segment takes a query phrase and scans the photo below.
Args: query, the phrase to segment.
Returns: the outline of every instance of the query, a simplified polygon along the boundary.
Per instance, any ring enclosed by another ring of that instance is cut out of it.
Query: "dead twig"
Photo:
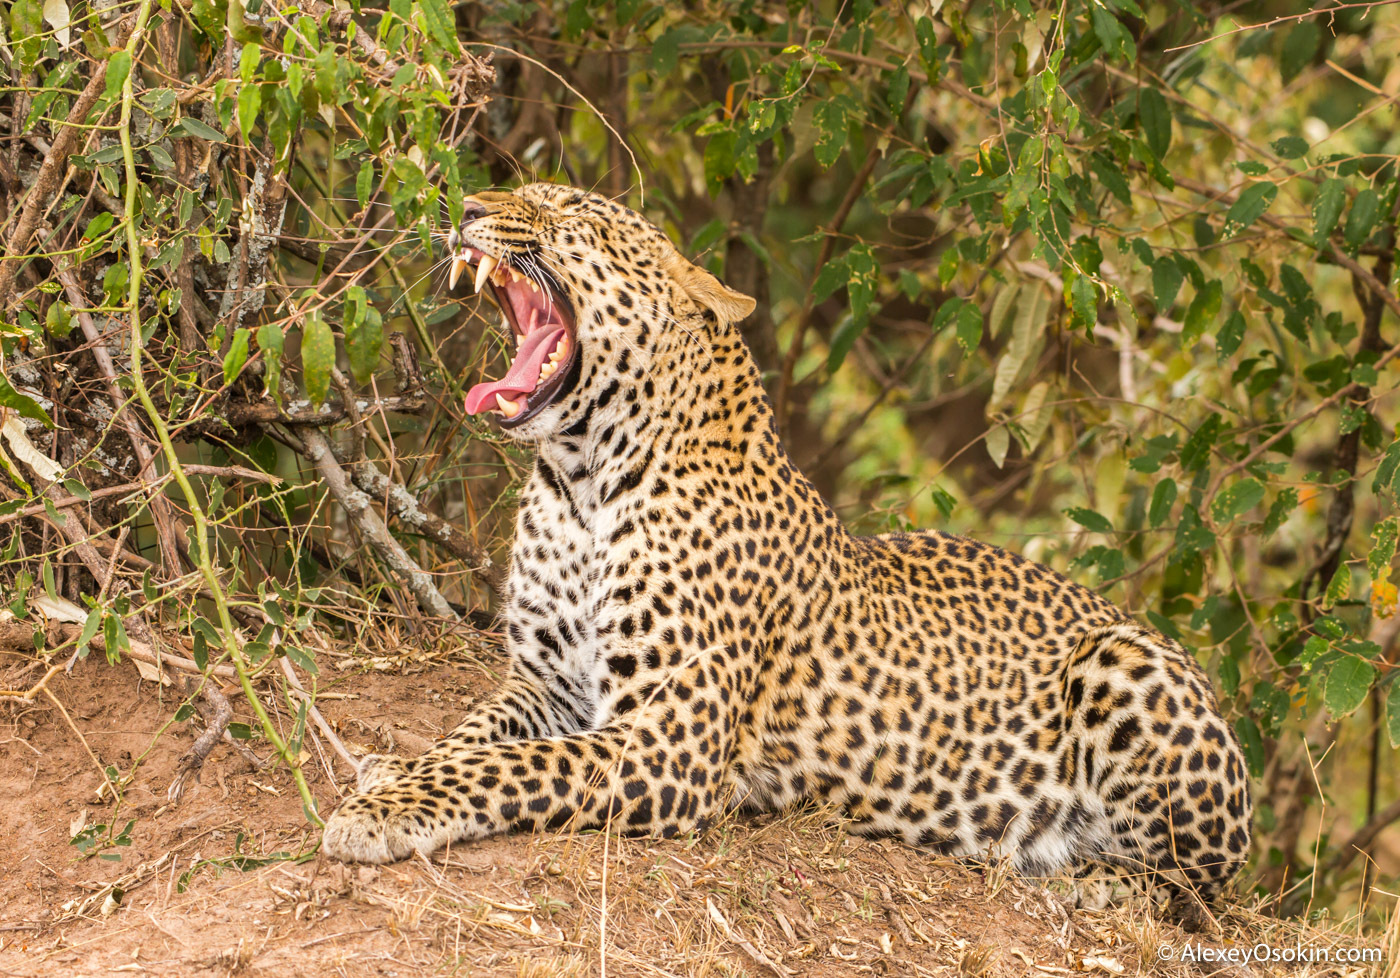
[[[191,777],[198,781],[200,771],[209,754],[226,732],[233,716],[231,704],[212,680],[205,680],[201,692],[210,710],[199,709],[206,723],[205,729],[180,759],[176,773],[167,791],[167,798],[171,804],[178,804],[182,798],[186,784]]]

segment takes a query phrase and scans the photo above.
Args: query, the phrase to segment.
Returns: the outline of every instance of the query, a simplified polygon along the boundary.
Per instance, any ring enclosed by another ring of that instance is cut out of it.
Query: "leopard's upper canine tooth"
[[[448,282],[449,290],[455,288],[460,278],[462,273],[469,265],[469,260],[461,256],[453,259],[450,269]]]
[[[492,272],[496,264],[496,260],[490,255],[483,254],[477,269],[474,285],[474,291],[480,292],[486,283]]]
[[[513,418],[518,414],[521,408],[520,404],[514,400],[508,400],[497,392],[496,397],[499,410],[508,418]]]

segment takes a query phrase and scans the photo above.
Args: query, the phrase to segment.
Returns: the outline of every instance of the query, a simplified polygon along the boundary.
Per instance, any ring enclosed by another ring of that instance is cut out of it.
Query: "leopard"
[[[534,452],[519,502],[500,617],[510,664],[501,683],[453,730],[415,759],[373,753],[360,763],[355,790],[326,820],[320,849],[334,860],[380,864],[509,831],[597,830],[662,838],[700,832],[733,810],[772,812],[803,804],[832,806],[860,834],[892,837],[943,856],[1004,861],[1031,878],[1094,873],[1164,885],[1178,908],[1215,902],[1249,857],[1252,802],[1244,754],[1195,655],[1086,587],[1015,552],[935,529],[861,537],[850,531],[786,452],[761,373],[740,329],[756,303],[687,258],[653,222],[612,199],[563,184],[536,183],[470,195],[446,237],[452,289],[465,282],[500,306],[502,345],[515,348],[504,376],[472,386],[463,407]]]

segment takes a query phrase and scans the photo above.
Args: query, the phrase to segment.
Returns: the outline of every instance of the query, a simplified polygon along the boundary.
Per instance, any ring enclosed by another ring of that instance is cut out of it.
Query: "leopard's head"
[[[485,192],[467,198],[462,224],[449,233],[447,242],[451,260],[449,288],[463,281],[479,291],[488,285],[516,347],[505,377],[475,385],[465,397],[468,414],[493,412],[504,429],[521,440],[537,441],[586,424],[596,411],[610,403],[635,402],[653,376],[653,368],[688,344],[703,343],[709,326],[737,323],[753,310],[755,301],[722,285],[713,275],[686,260],[663,233],[640,215],[602,196],[559,184],[531,184],[510,192]]]

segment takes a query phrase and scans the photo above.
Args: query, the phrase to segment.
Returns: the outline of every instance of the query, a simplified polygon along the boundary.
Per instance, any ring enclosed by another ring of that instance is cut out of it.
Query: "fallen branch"
[[[205,720],[206,728],[180,759],[176,773],[167,791],[167,798],[171,804],[178,804],[182,798],[187,781],[191,778],[198,780],[199,773],[209,754],[225,733],[233,716],[233,710],[228,700],[211,680],[203,683],[202,695],[209,705],[209,711],[200,710]]]
[[[327,401],[318,406],[312,406],[308,400],[286,403],[281,410],[270,400],[258,402],[232,402],[223,410],[220,421],[234,428],[255,424],[276,423],[301,426],[306,425],[322,426],[346,418],[352,413],[344,402]],[[362,415],[383,411],[401,413],[417,413],[427,404],[424,394],[418,393],[369,399],[361,398],[355,401],[354,410]]]
[[[370,504],[369,496],[354,485],[335,457],[328,439],[319,428],[308,427],[302,433],[307,459],[315,466],[331,493],[376,554],[392,569],[418,601],[423,610],[436,617],[453,620],[459,618],[430,578],[394,538],[383,521]]]
[[[498,596],[503,592],[503,568],[496,564],[485,550],[472,542],[452,523],[424,509],[415,497],[405,487],[386,476],[370,461],[362,460],[349,465],[349,473],[356,486],[364,492],[383,501],[391,513],[408,526],[465,562]]]

